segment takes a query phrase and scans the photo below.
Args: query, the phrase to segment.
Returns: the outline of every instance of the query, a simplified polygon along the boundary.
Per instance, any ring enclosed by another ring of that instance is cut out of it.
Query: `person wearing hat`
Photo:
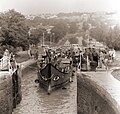
[[[6,49],[3,55],[4,56],[9,56],[9,51]]]

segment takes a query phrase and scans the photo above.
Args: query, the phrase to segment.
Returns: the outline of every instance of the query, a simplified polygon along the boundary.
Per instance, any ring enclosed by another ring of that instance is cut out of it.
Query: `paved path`
[[[21,63],[18,64],[20,64],[22,69],[23,69],[36,62],[36,60],[32,59],[30,59]]]
[[[109,104],[110,102],[110,104],[114,109],[116,112],[116,114],[120,114],[120,81],[119,81],[112,76],[111,74],[112,70],[107,71],[103,70],[104,71],[90,72],[82,72],[83,76],[82,74],[83,77],[82,78],[95,88],[96,88],[96,90],[100,96],[101,95],[104,99],[106,99]],[[78,72],[78,76],[80,76],[80,72]]]

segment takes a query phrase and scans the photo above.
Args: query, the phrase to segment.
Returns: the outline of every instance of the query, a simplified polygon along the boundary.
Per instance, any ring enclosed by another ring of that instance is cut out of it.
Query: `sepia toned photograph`
[[[120,1],[118,0],[0,0],[0,114],[120,114]]]

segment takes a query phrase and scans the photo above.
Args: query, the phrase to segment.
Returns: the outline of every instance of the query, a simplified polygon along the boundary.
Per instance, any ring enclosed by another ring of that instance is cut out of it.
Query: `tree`
[[[25,15],[20,14],[20,13],[13,10],[9,10],[8,12],[3,15],[2,16],[3,23],[2,21],[1,26],[2,36],[4,39],[1,43],[1,45],[9,45],[11,48],[11,46],[15,48],[18,47],[20,47],[21,46],[24,50],[28,48],[28,32],[29,28],[28,27],[25,23],[25,19],[26,20],[24,16]]]
[[[69,40],[71,45],[72,44],[78,44],[78,42],[79,42],[77,38],[71,38]]]
[[[75,22],[71,22],[69,25],[69,32],[72,33],[76,33],[76,32],[78,29],[78,27]]]
[[[45,38],[46,34],[46,30],[43,28],[37,28],[39,29],[35,29],[31,30],[31,34],[29,38],[29,39],[30,44],[34,44],[37,45],[40,41],[42,44],[43,40],[43,33]]]
[[[108,34],[108,29],[102,22],[99,26],[95,26],[97,27],[91,29],[90,31],[90,35],[91,37],[96,39],[98,41],[102,42],[106,41],[106,38]]]
[[[106,42],[108,46],[109,47],[111,47],[109,48],[113,47],[118,50],[119,48],[120,50],[120,28],[117,24],[113,29],[111,27],[109,32],[108,35]]]
[[[57,42],[63,38],[66,34],[68,32],[68,28],[67,24],[63,22],[61,22],[57,23],[51,30],[51,33],[54,33],[55,34],[54,39],[53,41]]]
[[[89,29],[89,24],[87,22],[83,22],[83,27],[81,28],[85,31]]]

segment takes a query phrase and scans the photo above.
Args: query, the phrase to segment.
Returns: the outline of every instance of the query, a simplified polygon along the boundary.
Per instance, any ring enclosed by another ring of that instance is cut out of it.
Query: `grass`
[[[28,60],[29,58],[27,51],[24,51],[17,53],[15,57],[16,57],[16,62],[19,63],[23,62]]]

